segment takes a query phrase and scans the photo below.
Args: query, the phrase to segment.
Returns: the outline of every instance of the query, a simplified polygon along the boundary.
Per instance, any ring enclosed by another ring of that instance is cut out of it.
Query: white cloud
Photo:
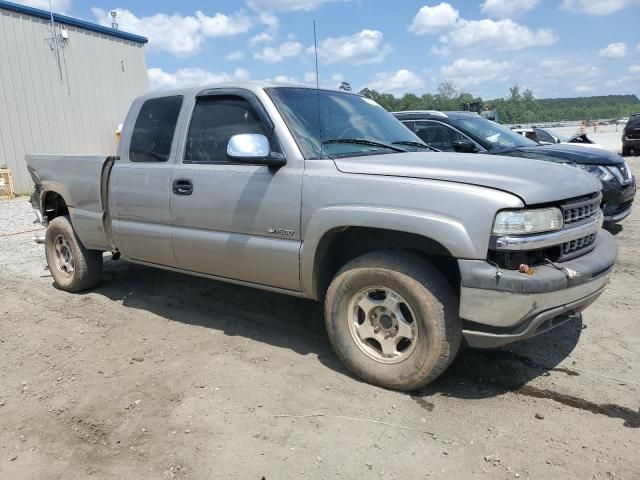
[[[305,72],[304,77],[304,83],[309,83],[311,84],[316,83],[316,76],[315,72]]]
[[[574,87],[575,92],[580,93],[586,93],[591,92],[596,89],[595,88],[593,85],[576,85],[578,86]]]
[[[121,30],[142,35],[149,39],[148,50],[153,51],[162,51],[171,53],[177,56],[185,57],[193,55],[200,51],[206,38],[233,36],[248,31],[252,25],[251,20],[242,12],[232,15],[217,13],[210,17],[199,11],[195,12],[195,16],[168,15],[160,13],[146,17],[138,17],[127,9],[116,9],[117,15],[117,21]],[[111,19],[107,11],[95,7],[91,9],[98,23],[105,26],[111,26]]]
[[[260,12],[266,11],[270,12],[277,11],[310,11],[326,3],[338,1],[346,1],[344,0],[248,0],[248,5],[253,9]]]
[[[267,79],[267,81],[271,81],[279,83],[283,83],[300,84],[301,82],[295,77],[291,77],[284,75],[280,74],[282,75],[277,75],[272,78]]]
[[[260,22],[267,27],[270,31],[274,32],[278,30],[279,24],[279,19],[274,15],[270,13],[266,12],[259,12],[259,18]]]
[[[626,56],[627,52],[627,47],[626,43],[620,42],[615,43],[611,43],[604,48],[598,51],[598,55],[601,57],[610,58],[621,58]]]
[[[237,50],[237,51],[230,52],[230,53],[226,55],[225,59],[229,61],[237,61],[241,60],[245,58],[245,52],[241,50]]]
[[[453,28],[458,22],[460,18],[459,12],[448,3],[443,2],[435,6],[422,6],[414,18],[409,30],[418,35],[430,33],[435,33]]]
[[[463,48],[475,47],[480,48],[494,48],[500,51],[515,51],[533,47],[538,47],[551,45],[557,42],[558,38],[553,32],[547,29],[532,30],[509,19],[504,19],[495,21],[490,19],[461,21],[458,27],[440,38],[441,42],[454,47]]]
[[[224,72],[220,73],[210,72],[200,68],[186,68],[180,69],[173,73],[169,73],[160,68],[149,68],[148,73],[149,82],[151,90],[163,89],[167,89],[206,84],[213,83],[248,80],[250,76],[249,72],[243,69],[239,68],[230,74]]]
[[[506,18],[498,20],[487,19],[475,20],[468,20],[461,18],[458,11],[449,4],[444,2],[434,7],[424,6],[418,12],[409,28],[416,35],[441,33],[439,39],[441,46],[432,47],[431,52],[437,55],[448,54],[454,48],[491,48],[501,51],[515,51],[533,47],[547,46],[556,43],[558,38],[550,29],[533,30],[510,19]],[[488,0],[485,5],[507,4],[511,5],[511,1],[499,0],[492,1]],[[517,5],[530,5],[538,0],[518,0]]]
[[[640,64],[636,64],[629,66],[629,72],[634,73],[640,73]]]
[[[471,86],[497,80],[502,81],[509,79],[509,72],[515,68],[515,64],[507,61],[499,62],[487,59],[485,60],[471,60],[464,58],[456,60],[453,64],[441,67],[440,72],[442,76],[450,80],[453,80],[455,84],[461,87]]]
[[[262,32],[254,36],[249,40],[249,44],[253,46],[257,45],[261,43],[269,43],[275,40],[275,39],[274,35],[268,32]]]
[[[325,39],[318,44],[318,56],[324,64],[330,64],[344,62],[348,62],[353,65],[369,64],[382,62],[391,51],[390,45],[384,43],[383,34],[379,31],[366,29],[349,36],[335,37],[329,37]],[[314,47],[312,46],[307,49],[307,53],[314,54]]]
[[[633,91],[637,88],[637,76],[631,75],[625,75],[615,79],[609,80],[605,82],[605,85],[610,88],[610,92],[615,93],[620,93],[627,94]]]
[[[590,15],[608,15],[619,11],[634,5],[640,5],[640,0],[562,0],[561,8],[577,13],[580,13]]]
[[[302,51],[302,45],[298,42],[287,41],[275,47],[264,47],[261,51],[254,54],[255,59],[268,63],[278,63],[288,58],[298,56]]]
[[[389,73],[385,72],[376,74],[375,79],[364,86],[369,88],[386,92],[401,93],[409,91],[414,91],[424,86],[424,81],[418,74],[406,69],[401,69],[394,73]]]
[[[445,46],[433,46],[430,48],[430,52],[435,55],[440,56],[446,56],[451,54],[452,53],[449,47]]]
[[[485,0],[481,6],[481,10],[489,16],[499,18],[511,18],[516,17],[534,9],[539,4],[540,0]]]
[[[49,0],[11,0],[16,3],[24,5],[49,11],[50,6],[49,4]],[[70,0],[51,0],[51,7],[55,13],[66,13],[70,9],[72,1]]]
[[[200,23],[202,34],[206,37],[212,38],[233,36],[239,34],[247,32],[252,26],[251,20],[243,13],[239,13],[234,15],[228,15],[220,13],[215,13],[211,18],[200,11],[196,11],[196,16]]]
[[[543,60],[538,67],[525,71],[527,76],[539,76],[556,80],[560,78],[595,78],[600,76],[601,72],[599,68],[589,63],[580,62],[576,63],[566,60]]]

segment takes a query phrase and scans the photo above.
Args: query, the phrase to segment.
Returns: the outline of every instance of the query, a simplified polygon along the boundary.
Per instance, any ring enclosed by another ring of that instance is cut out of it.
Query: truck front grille
[[[595,245],[596,234],[591,234],[584,237],[566,242],[562,243],[562,252],[560,256],[559,260],[566,260],[580,255],[587,252],[582,250],[585,250]]]
[[[601,197],[600,193],[578,201],[572,202],[561,206],[563,213],[565,226],[569,226],[572,224],[576,224],[597,214],[600,206]]]

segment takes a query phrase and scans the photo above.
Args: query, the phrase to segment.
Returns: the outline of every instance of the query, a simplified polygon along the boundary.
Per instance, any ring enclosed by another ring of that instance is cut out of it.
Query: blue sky
[[[434,92],[442,80],[452,80],[458,88],[486,98],[504,96],[512,84],[532,89],[537,98],[632,93],[640,95],[640,0],[450,0],[444,2],[364,0],[223,0],[206,2],[189,0],[130,1],[112,0],[52,0],[55,11],[106,25],[110,25],[109,10],[117,10],[120,29],[149,37],[147,60],[151,88],[167,88],[189,84],[238,79],[269,79],[304,83],[315,82],[313,49],[313,20],[317,21],[320,84],[333,87],[345,80],[358,90],[366,86],[394,94]],[[48,0],[26,0],[18,3],[47,8]]]

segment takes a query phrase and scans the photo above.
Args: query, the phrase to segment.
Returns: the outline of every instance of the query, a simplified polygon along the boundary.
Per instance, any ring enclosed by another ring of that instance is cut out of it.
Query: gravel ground
[[[6,234],[36,228],[26,198],[0,202],[0,362],[0,478],[5,479],[214,479],[355,478],[410,479],[427,478],[640,479],[640,321],[638,297],[640,214],[637,209],[616,232],[621,255],[608,290],[585,312],[583,321],[566,324],[551,332],[508,348],[490,351],[464,351],[450,370],[424,391],[402,394],[367,385],[350,376],[332,353],[325,335],[320,305],[304,300],[136,266],[106,258],[102,285],[87,294],[73,295],[55,289],[45,266],[43,247],[29,240],[34,233]],[[640,174],[640,158],[629,161]]]

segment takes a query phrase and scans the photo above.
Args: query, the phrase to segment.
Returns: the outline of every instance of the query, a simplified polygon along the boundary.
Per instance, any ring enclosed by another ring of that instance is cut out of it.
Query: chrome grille
[[[595,242],[596,234],[591,234],[584,237],[566,242],[562,243],[562,256],[564,257],[580,250],[586,248],[590,246]]]
[[[593,216],[598,212],[600,204],[601,196],[599,193],[597,196],[586,199],[561,206],[563,212],[564,222],[565,225],[573,224],[581,221]]]

